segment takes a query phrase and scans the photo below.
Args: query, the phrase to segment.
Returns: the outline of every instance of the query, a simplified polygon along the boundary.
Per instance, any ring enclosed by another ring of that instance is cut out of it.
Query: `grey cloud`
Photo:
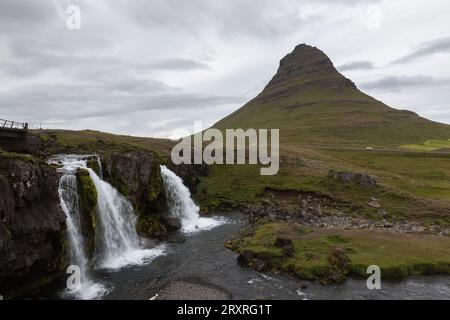
[[[150,94],[165,92],[175,91],[178,89],[169,86],[161,82],[155,80],[147,79],[139,79],[135,77],[130,77],[122,76],[119,78],[112,78],[104,79],[101,83],[105,90],[111,90],[112,92],[116,91],[124,93],[135,94],[143,94],[141,93]]]
[[[424,43],[419,46],[419,48],[408,54],[392,62],[392,64],[399,64],[408,63],[417,59],[428,56],[438,53],[450,53],[450,37],[447,37]]]
[[[353,17],[346,15],[339,17],[335,14],[349,6],[363,6],[379,2],[366,0],[327,0],[311,1],[289,0],[207,0],[136,0],[130,1],[84,0],[0,0],[0,112],[3,117],[24,121],[50,123],[67,128],[85,128],[150,135],[158,130],[170,131],[173,126],[183,126],[183,121],[206,119],[213,123],[247,101],[253,95],[245,92],[258,92],[270,78],[279,58],[298,43],[309,42],[342,60],[352,49],[343,41],[340,48],[334,38],[348,39],[359,35],[361,30],[352,30]],[[441,86],[443,81],[435,80],[442,76],[435,72],[434,77],[389,77],[364,84],[376,90],[398,90],[423,86]],[[70,4],[81,5],[82,29],[71,33],[65,27],[65,7]],[[357,61],[340,66],[340,70],[366,70],[365,80],[372,75],[373,65],[368,61]],[[427,48],[419,52],[430,54],[446,48],[435,44],[427,44]],[[438,97],[433,96],[433,103],[445,103],[445,92]],[[372,48],[370,43],[362,43],[361,55]],[[317,1],[327,10],[316,13]],[[374,33],[374,43],[380,39]],[[344,43],[347,51],[342,50]]]
[[[439,119],[441,119],[440,123],[441,122],[450,122],[450,106],[448,105],[436,106],[437,107],[427,105],[426,106],[422,106],[424,110],[424,112],[427,116]]]
[[[128,18],[130,22],[145,28],[151,27],[166,28],[174,33],[189,33],[195,35],[208,31],[216,32],[225,37],[236,38],[251,38],[283,37],[303,26],[313,19],[321,19],[317,16],[300,17],[299,12],[303,12],[303,6],[307,1],[300,2],[290,1],[280,1],[276,2],[269,0],[250,1],[232,0],[227,1],[215,0],[206,1],[200,0],[183,1],[177,0],[157,0],[153,1],[135,0],[130,5],[123,3],[120,12]]]
[[[188,1],[178,0],[135,0],[131,2],[121,2],[116,4],[120,13],[132,23],[145,29],[154,28],[165,29],[174,34],[189,34],[195,36],[206,33],[218,33],[221,37],[242,40],[258,40],[269,41],[273,39],[287,38],[291,34],[324,22],[324,13],[315,13],[309,9],[319,3],[355,7],[378,3],[380,0],[287,0],[283,1],[263,0],[229,0],[225,1],[219,0],[192,0]]]
[[[188,59],[178,58],[168,59],[162,60],[147,64],[139,66],[145,69],[153,69],[166,70],[181,71],[194,70],[199,69],[208,70],[210,69],[208,65],[202,62],[197,61]]]
[[[24,30],[29,27],[38,25],[46,22],[56,15],[57,13],[56,7],[52,1],[19,0],[2,0],[0,3],[0,33]]]
[[[183,92],[178,90],[174,90],[158,82],[149,82],[154,86],[153,90],[135,90],[140,84],[135,84],[130,87],[122,87],[120,82],[113,81],[107,84],[101,83],[94,84],[88,83],[81,84],[37,85],[12,93],[0,96],[0,104],[4,113],[13,112],[22,119],[34,123],[38,121],[45,121],[51,119],[58,119],[62,121],[74,121],[95,118],[118,118],[142,112],[162,110],[183,110],[209,109],[226,104],[239,104],[244,102],[245,98],[239,97],[222,96]],[[124,84],[131,83],[127,79]]]
[[[354,61],[356,62],[351,62],[337,67],[338,70],[343,71],[359,70],[362,69],[367,70],[374,69],[374,66],[372,62],[368,61]]]
[[[414,76],[387,76],[383,78],[373,81],[363,83],[361,86],[364,89],[368,89],[388,91],[396,91],[407,88],[416,87],[422,87],[426,86],[435,85],[447,84],[449,82],[446,80],[437,80],[431,77],[427,76],[419,75]]]
[[[329,3],[329,4],[333,3],[337,3],[348,6],[361,5],[367,5],[376,4],[380,2],[382,0],[315,0],[318,2],[325,3]]]
[[[56,49],[41,43],[35,43],[32,41],[27,44],[27,39],[11,39],[7,42],[11,55],[8,63],[0,64],[0,71],[13,76],[25,77],[52,69],[56,69],[60,71],[69,71],[73,74],[92,73],[99,73],[107,71],[122,69],[120,73],[132,71],[136,73],[140,73],[153,70],[170,71],[210,70],[209,66],[202,62],[190,59],[178,58],[174,58],[159,60],[152,62],[130,62],[125,59],[98,54],[82,55],[75,53],[68,53],[67,50]]]

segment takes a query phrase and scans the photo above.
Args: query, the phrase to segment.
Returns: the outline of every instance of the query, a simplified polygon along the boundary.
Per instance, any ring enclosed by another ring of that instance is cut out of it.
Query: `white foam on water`
[[[63,293],[63,297],[68,298],[83,300],[92,300],[99,299],[103,296],[107,294],[110,290],[103,285],[90,280],[86,280],[81,283],[80,288],[76,289],[66,289]]]
[[[125,252],[120,255],[111,256],[102,261],[98,263],[97,268],[102,269],[106,269],[112,271],[116,271],[126,267],[147,264],[151,262],[158,257],[166,254],[166,247],[162,245],[151,249],[132,249]]]
[[[251,284],[255,284],[255,283],[263,281],[260,279],[252,279],[247,282],[247,283]]]

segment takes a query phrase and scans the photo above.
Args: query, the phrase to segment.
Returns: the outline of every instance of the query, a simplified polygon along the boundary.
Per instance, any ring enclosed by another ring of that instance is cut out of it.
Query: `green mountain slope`
[[[450,126],[425,119],[412,112],[392,108],[358,90],[354,83],[339,73],[334,67],[330,59],[319,49],[302,44],[281,60],[279,69],[276,74],[260,94],[241,108],[213,126],[220,129],[235,128],[279,128],[282,142],[287,143],[366,146],[391,147],[409,144],[421,144],[430,139],[450,139]]]
[[[401,111],[392,108],[358,90],[354,83],[339,73],[334,67],[331,61],[322,51],[307,45],[298,45],[294,51],[281,60],[279,70],[262,92],[243,107],[213,126],[222,130],[229,128],[279,128],[281,141],[280,150],[280,170],[276,176],[260,176],[259,165],[212,166],[208,177],[202,178],[195,198],[203,207],[212,208],[232,204],[259,203],[269,189],[291,192],[311,192],[330,197],[348,206],[343,210],[348,214],[379,219],[379,210],[367,207],[368,198],[375,197],[381,201],[391,220],[411,219],[427,223],[437,223],[450,224],[450,152],[450,126],[427,120],[409,111]],[[358,186],[336,183],[327,177],[330,170],[369,174],[377,177],[378,187],[368,192]],[[374,150],[365,150],[370,145]]]

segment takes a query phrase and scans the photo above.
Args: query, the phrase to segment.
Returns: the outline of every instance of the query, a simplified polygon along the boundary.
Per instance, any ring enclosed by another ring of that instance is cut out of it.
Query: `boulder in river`
[[[242,267],[249,267],[252,265],[254,257],[252,252],[248,250],[246,250],[239,254],[239,255],[237,259],[238,264]]]
[[[165,225],[168,231],[177,231],[181,229],[182,228],[182,224],[179,218],[171,217],[167,217],[163,220],[165,220]]]

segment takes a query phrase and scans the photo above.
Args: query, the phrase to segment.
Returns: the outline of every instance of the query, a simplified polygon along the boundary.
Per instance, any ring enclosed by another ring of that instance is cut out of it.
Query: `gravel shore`
[[[211,284],[205,283],[199,280],[187,279],[181,279],[172,281],[164,287],[162,289],[154,299],[163,300],[228,300],[231,298],[229,293],[222,289],[218,287]]]

